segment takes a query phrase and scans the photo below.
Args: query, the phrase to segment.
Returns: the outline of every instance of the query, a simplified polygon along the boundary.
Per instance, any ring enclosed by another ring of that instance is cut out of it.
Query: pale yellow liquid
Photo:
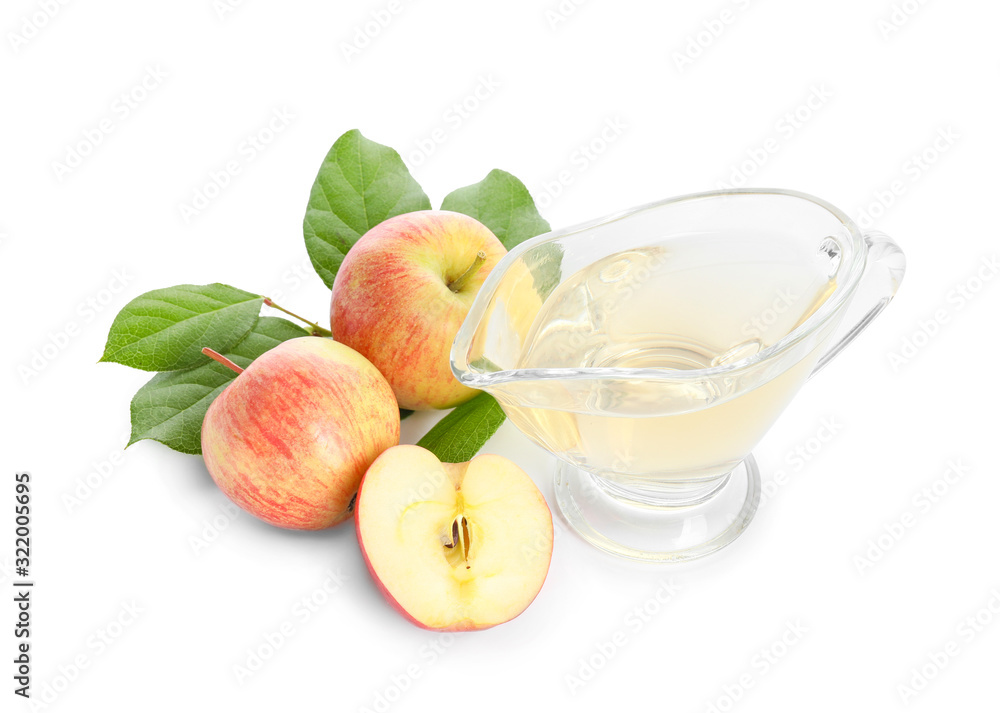
[[[517,368],[656,367],[680,372],[737,362],[775,343],[812,315],[835,289],[828,265],[746,261],[726,265],[724,256],[705,253],[719,247],[696,239],[615,254],[578,272],[555,288],[536,313],[521,350]],[[771,360],[740,375],[676,382],[650,380],[550,379],[508,385],[497,393],[512,421],[529,436],[564,460],[627,485],[709,481],[731,470],[749,453],[806,379],[823,347],[819,341],[792,363]]]

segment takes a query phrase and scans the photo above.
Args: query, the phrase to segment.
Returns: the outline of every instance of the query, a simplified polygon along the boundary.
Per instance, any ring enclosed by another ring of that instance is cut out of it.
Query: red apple
[[[450,408],[470,399],[476,392],[458,382],[450,368],[450,349],[457,333],[487,275],[507,251],[488,228],[469,216],[447,211],[420,211],[391,218],[370,229],[349,251],[339,269],[332,289],[331,328],[334,338],[363,354],[386,376],[401,408],[418,410]]]
[[[357,495],[356,529],[365,561],[385,599],[414,624],[432,630],[480,630],[503,623],[521,614],[537,595],[546,577],[552,553],[553,534],[551,514],[543,497],[529,477],[511,461],[496,455],[482,455],[462,464],[442,463],[433,453],[417,446],[403,445],[388,449],[369,467]]]
[[[207,469],[222,491],[236,504],[262,520],[284,528],[310,530],[327,528],[351,517],[357,488],[367,468],[383,451],[399,442],[400,416],[391,388],[375,367],[353,349],[323,337],[303,337],[284,342],[254,360],[210,405],[202,426],[202,450]],[[226,359],[212,353],[213,358],[226,363]]]

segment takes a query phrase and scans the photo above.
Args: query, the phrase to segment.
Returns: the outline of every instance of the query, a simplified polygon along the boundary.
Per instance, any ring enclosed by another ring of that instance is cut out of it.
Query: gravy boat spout
[[[862,232],[846,214],[821,200],[791,191],[754,189],[709,192],[665,200],[528,240],[515,248],[492,270],[457,336],[451,352],[452,369],[461,383],[493,394],[511,421],[529,438],[559,458],[554,490],[562,513],[577,532],[605,551],[640,560],[681,561],[711,553],[735,539],[749,523],[759,502],[760,480],[751,452],[804,383],[861,332],[893,298],[905,271],[904,255],[887,236]]]

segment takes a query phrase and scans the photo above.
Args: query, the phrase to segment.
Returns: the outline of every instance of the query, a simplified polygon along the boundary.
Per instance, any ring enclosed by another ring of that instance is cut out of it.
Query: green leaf
[[[562,280],[562,265],[563,249],[561,245],[556,242],[546,242],[525,254],[525,261],[532,275],[534,289],[543,300],[548,297],[555,288]]]
[[[506,417],[496,400],[488,393],[481,393],[469,401],[457,407],[434,426],[417,444],[433,452],[442,462],[459,463],[471,460],[492,436],[504,421]]]
[[[157,374],[134,395],[131,404],[132,433],[128,445],[144,439],[156,440],[182,453],[201,454],[201,429],[205,414],[210,404],[237,375],[231,370],[213,360],[204,365],[186,370]],[[284,319],[273,317],[260,317],[252,331],[224,355],[244,369],[257,357],[286,340],[309,335],[307,331]]]
[[[346,254],[358,239],[371,228],[389,218],[402,214],[432,208],[429,199],[411,175],[397,151],[364,138],[358,130],[351,130],[338,139],[325,157],[312,187],[303,226],[306,245],[313,266],[328,287],[332,287],[335,276]]]
[[[442,209],[460,212],[475,218],[488,227],[509,250],[528,239],[549,231],[551,225],[541,217],[527,188],[515,176],[496,168],[481,182],[454,191],[443,200]],[[561,280],[562,247],[555,243],[548,243],[533,250],[524,257],[533,277],[535,290],[544,300]]]
[[[488,227],[508,250],[527,239],[549,231],[551,226],[540,215],[528,190],[523,183],[511,174],[495,168],[481,182],[455,190],[443,199],[442,209],[463,213],[476,219]]]
[[[225,353],[244,338],[256,323],[263,298],[224,284],[214,283],[207,285],[183,285],[150,291],[132,300],[118,314],[112,324],[101,362],[113,362],[148,371],[170,371],[190,368],[208,361],[201,351],[204,346]]]

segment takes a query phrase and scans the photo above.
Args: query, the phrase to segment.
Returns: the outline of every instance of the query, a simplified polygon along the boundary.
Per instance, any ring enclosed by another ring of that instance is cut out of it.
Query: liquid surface
[[[756,259],[726,262],[724,241],[693,237],[609,256],[565,279],[546,299],[535,316],[516,365],[517,369],[544,368],[654,367],[677,372],[735,363],[772,345],[808,319],[834,291],[835,256],[818,251],[814,263]],[[534,403],[548,408],[525,407],[524,393],[501,398],[512,420],[533,439],[569,462],[630,485],[649,483],[651,476],[660,481],[706,481],[728,472],[746,456],[805,380],[821,350],[817,347],[801,360],[776,371],[773,364],[741,377],[674,381],[638,380],[543,380],[534,384]],[[741,244],[743,254],[754,254]]]
[[[707,264],[696,239],[686,242],[675,241],[668,247],[653,247],[611,255],[567,279],[554,290],[535,317],[517,367],[662,367],[676,369],[699,369],[741,360],[776,342],[810,317],[833,291],[836,284],[823,273],[796,265],[768,262]]]

